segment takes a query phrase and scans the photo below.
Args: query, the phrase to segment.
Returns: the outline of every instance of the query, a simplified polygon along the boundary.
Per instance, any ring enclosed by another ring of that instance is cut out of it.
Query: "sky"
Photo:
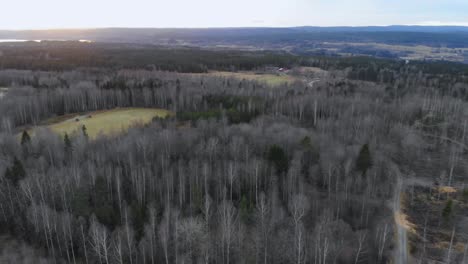
[[[4,0],[0,5],[2,12],[0,19],[0,29],[33,29],[78,28],[127,27],[238,27],[279,27],[302,26],[338,26],[399,25],[461,25],[468,26],[468,0],[229,0],[73,0]]]

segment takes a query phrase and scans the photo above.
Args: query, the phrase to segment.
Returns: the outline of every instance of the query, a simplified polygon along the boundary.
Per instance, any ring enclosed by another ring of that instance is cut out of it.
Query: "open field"
[[[346,56],[352,56],[357,54],[370,55],[375,55],[379,57],[391,54],[396,58],[411,60],[440,60],[458,62],[465,62],[468,57],[468,48],[433,47],[424,45],[403,45],[379,43],[367,43],[345,42],[344,43],[338,42],[325,42],[320,44],[320,48],[321,48],[330,52]]]
[[[245,79],[245,80],[261,82],[271,86],[278,86],[286,83],[290,84],[297,81],[301,81],[301,79],[293,76],[288,75],[284,73],[273,74],[271,73],[266,73],[244,72],[230,72],[218,71],[214,71],[209,73],[206,75],[223,77],[228,78]]]
[[[130,127],[136,124],[147,124],[155,117],[165,117],[171,114],[170,111],[162,109],[140,108],[119,108],[111,110],[93,112],[83,115],[67,115],[65,120],[58,118],[54,118],[47,121],[47,127],[58,134],[63,135],[66,133],[70,135],[79,131],[81,131],[82,125],[86,126],[88,134],[90,138],[96,138],[99,134],[110,135],[117,134],[125,131]]]

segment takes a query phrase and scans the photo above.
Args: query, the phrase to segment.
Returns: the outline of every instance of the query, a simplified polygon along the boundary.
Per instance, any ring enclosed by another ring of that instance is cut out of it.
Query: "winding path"
[[[320,81],[320,80],[321,79],[317,78],[312,79],[314,80],[308,81],[308,86],[312,88],[313,88],[314,84]]]
[[[404,190],[404,185],[400,175],[398,175],[393,202],[393,208],[395,220],[397,231],[397,245],[395,255],[395,264],[406,264],[408,261],[408,247],[407,232],[406,228],[403,223],[404,222],[403,218],[403,214],[401,211],[401,196]]]

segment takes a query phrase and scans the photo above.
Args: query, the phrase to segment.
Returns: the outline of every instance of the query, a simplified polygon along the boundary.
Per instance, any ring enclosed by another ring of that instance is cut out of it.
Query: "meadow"
[[[143,108],[118,108],[116,109],[92,112],[80,115],[67,115],[66,118],[60,117],[48,120],[44,126],[38,126],[43,127],[45,126],[54,132],[61,135],[65,135],[66,132],[69,136],[82,131],[82,127],[85,126],[88,135],[91,139],[95,139],[99,134],[108,135],[114,135],[125,132],[131,127],[140,124],[142,125],[150,123],[153,118],[158,117],[163,118],[171,114],[171,112],[163,109]],[[31,132],[34,133],[34,128]]]
[[[301,79],[284,73],[273,74],[271,73],[261,73],[263,74],[252,72],[234,72],[216,71],[212,71],[206,75],[213,76],[217,76],[221,77],[228,78],[242,79],[250,81],[254,81],[267,84],[267,85],[275,87],[280,86],[285,84],[289,84],[293,83],[297,81],[301,81]]]

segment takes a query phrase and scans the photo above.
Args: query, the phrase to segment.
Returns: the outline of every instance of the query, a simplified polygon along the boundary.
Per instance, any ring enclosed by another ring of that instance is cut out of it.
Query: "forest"
[[[466,263],[468,248],[468,188],[464,184],[467,172],[468,65],[447,62],[414,62],[366,57],[299,56],[283,52],[271,52],[159,47],[142,45],[63,42],[44,42],[0,46],[0,263],[167,263],[294,263],[298,264],[361,263]],[[54,133],[47,125],[63,118],[87,115],[92,112],[127,108],[165,109],[174,114],[153,118],[150,123],[136,124],[122,133],[91,138],[84,127],[71,134]],[[207,73],[221,71],[292,75],[299,81],[273,87],[264,82]]]
[[[32,30],[0,30],[0,39],[28,39],[32,40],[55,39],[79,40],[84,39],[98,42],[113,43],[166,44],[181,44],[195,46],[207,46],[214,47],[221,44],[227,45],[250,46],[260,47],[265,46],[271,48],[277,46],[301,45],[306,43],[315,44],[328,42],[343,43],[349,42],[370,43],[382,43],[398,45],[424,45],[435,47],[467,48],[468,30],[463,26],[367,26],[315,27],[311,26],[289,27],[250,27],[228,28],[98,28],[76,29]]]

